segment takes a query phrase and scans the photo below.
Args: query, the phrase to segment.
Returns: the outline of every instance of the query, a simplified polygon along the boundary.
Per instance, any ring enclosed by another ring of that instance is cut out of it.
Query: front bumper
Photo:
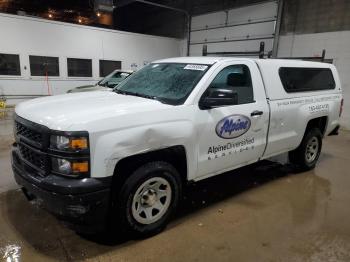
[[[77,230],[87,232],[94,232],[103,229],[107,218],[109,208],[110,198],[111,177],[107,178],[91,178],[75,179],[63,177],[52,174],[43,177],[37,174],[34,169],[29,166],[22,160],[20,155],[16,146],[14,146],[12,152],[12,167],[16,182],[22,187],[25,194],[29,199],[37,199],[39,204],[45,209],[60,219],[66,222]]]

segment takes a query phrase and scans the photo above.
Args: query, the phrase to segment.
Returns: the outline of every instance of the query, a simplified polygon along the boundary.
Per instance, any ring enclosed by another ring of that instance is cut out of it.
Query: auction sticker
[[[184,69],[187,70],[194,70],[203,71],[207,69],[209,67],[205,65],[203,65],[189,64],[185,66]]]

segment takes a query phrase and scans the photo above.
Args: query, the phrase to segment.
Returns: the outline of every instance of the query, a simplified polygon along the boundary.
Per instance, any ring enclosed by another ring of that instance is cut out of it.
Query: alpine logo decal
[[[247,117],[243,115],[233,115],[225,117],[221,120],[220,120],[216,126],[216,134],[220,137],[226,139],[230,139],[238,137],[242,135],[248,131],[250,127],[251,123],[250,119]]]

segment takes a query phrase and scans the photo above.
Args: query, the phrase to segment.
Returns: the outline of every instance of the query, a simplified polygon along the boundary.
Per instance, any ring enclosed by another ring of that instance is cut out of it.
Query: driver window
[[[232,65],[225,68],[221,71],[218,74],[212,82],[209,89],[228,89],[233,91],[237,94],[237,98],[238,104],[243,104],[250,103],[254,102],[254,98],[251,77],[249,69],[246,65]]]

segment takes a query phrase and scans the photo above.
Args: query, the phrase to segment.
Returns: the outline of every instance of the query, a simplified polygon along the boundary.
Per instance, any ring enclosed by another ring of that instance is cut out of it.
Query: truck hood
[[[81,129],[85,124],[100,119],[112,117],[116,117],[119,115],[136,114],[140,112],[151,111],[155,111],[171,107],[155,100],[132,96],[119,94],[112,92],[96,91],[94,92],[86,92],[60,95],[35,99],[24,102],[16,106],[15,112],[19,116],[30,121],[44,125],[51,129],[58,130],[72,131]]]

